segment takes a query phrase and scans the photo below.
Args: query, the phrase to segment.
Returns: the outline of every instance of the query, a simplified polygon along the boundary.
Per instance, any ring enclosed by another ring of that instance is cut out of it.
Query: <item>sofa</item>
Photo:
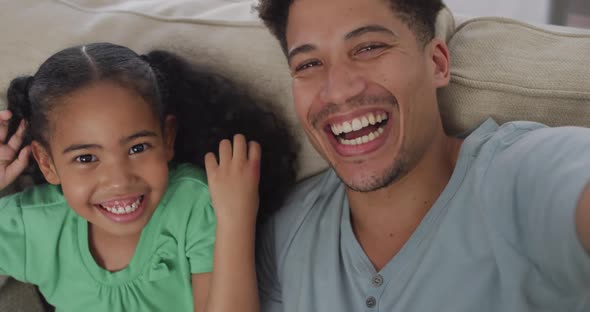
[[[169,0],[165,1],[83,0],[0,0],[0,107],[6,107],[6,89],[11,79],[21,74],[31,74],[48,56],[65,47],[99,41],[107,41],[128,46],[139,52],[146,52],[152,49],[164,49],[173,51],[199,64],[203,64],[238,81],[256,94],[273,100],[277,112],[285,117],[301,144],[298,178],[303,179],[324,170],[327,166],[306,140],[303,132],[297,125],[291,102],[290,79],[285,58],[277,42],[263,26],[252,9],[256,0]],[[544,25],[530,25],[509,19],[490,17],[471,18],[463,16],[455,16],[448,10],[443,10],[437,20],[437,36],[447,41],[451,55],[451,84],[439,92],[440,107],[446,131],[453,136],[467,133],[485,119],[491,117],[501,124],[511,120],[533,120],[553,126],[567,125],[590,126],[590,30]],[[43,311],[43,305],[34,287],[0,276],[0,311]]]

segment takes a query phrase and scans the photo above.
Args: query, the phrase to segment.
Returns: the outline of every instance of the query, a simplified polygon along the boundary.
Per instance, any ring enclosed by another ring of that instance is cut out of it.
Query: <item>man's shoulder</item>
[[[341,181],[333,170],[329,169],[319,174],[302,181],[297,184],[292,192],[288,196],[284,204],[274,216],[275,220],[293,220],[293,217],[300,215],[304,215],[310,210],[316,208],[318,202],[328,196],[331,196],[341,185]]]
[[[273,215],[267,223],[271,224],[264,227],[265,231],[272,231],[272,233],[267,233],[277,242],[284,242],[293,237],[303,224],[309,223],[320,222],[319,218],[323,215],[322,211],[331,208],[335,202],[341,202],[338,200],[334,200],[335,196],[344,197],[343,186],[339,178],[333,170],[329,169],[319,174],[302,181],[298,183],[292,192],[290,193],[282,207]]]
[[[560,156],[575,157],[578,152],[590,151],[590,128],[576,127],[571,126],[565,127],[549,127],[545,125],[533,122],[517,121],[519,122],[510,122],[503,125],[490,137],[488,150],[492,151],[494,163],[501,166],[516,164],[521,161],[535,160]]]
[[[534,158],[550,157],[556,153],[571,153],[577,151],[587,150],[590,146],[590,128],[576,127],[550,127],[539,123],[527,121],[518,121],[508,122],[499,126],[492,120],[488,120],[466,139],[464,143],[481,165],[482,161],[491,166],[510,166],[519,162]]]
[[[558,177],[571,171],[571,164],[590,164],[590,158],[586,155],[590,154],[590,129],[579,127],[549,127],[542,124],[531,122],[518,121],[506,123],[492,131],[485,133],[483,142],[477,146],[477,151],[473,155],[474,159],[468,176],[470,184],[478,190],[472,194],[479,197],[484,201],[492,203],[489,207],[497,207],[499,202],[506,201],[503,205],[507,207],[519,208],[513,200],[524,194],[530,196],[532,188],[541,186],[554,187],[561,183]],[[492,213],[500,212],[501,210],[489,208]],[[584,175],[583,170],[575,173]],[[525,200],[525,204],[531,201]]]

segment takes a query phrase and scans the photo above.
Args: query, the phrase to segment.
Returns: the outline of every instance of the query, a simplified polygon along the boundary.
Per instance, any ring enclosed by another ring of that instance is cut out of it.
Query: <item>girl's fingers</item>
[[[225,139],[220,142],[219,147],[219,165],[222,166],[226,166],[231,162],[232,156],[232,146],[230,141],[226,139]]]
[[[6,136],[7,136],[9,122],[12,116],[11,112],[7,110],[3,110],[1,111],[0,112],[0,141],[3,142],[6,140]]]
[[[16,156],[16,151],[10,147],[9,146],[0,144],[0,161],[3,166],[6,166],[6,164],[10,164],[14,159]]]
[[[246,160],[247,158],[247,148],[246,139],[244,135],[240,134],[236,134],[233,139],[233,156],[234,160],[239,161],[241,162]]]
[[[11,182],[15,180],[23,171],[27,167],[29,159],[30,151],[30,146],[25,146],[20,152],[18,156],[11,164],[6,167],[5,176],[5,181],[9,181]]]
[[[260,144],[254,141],[250,141],[248,144],[248,160],[253,161],[260,161],[261,155],[261,149]]]
[[[207,173],[208,176],[210,176],[215,170],[218,166],[217,160],[214,154],[210,152],[206,154],[204,159],[205,165],[205,169]]]
[[[13,136],[9,139],[8,144],[13,150],[17,151],[20,147],[22,143],[26,127],[24,120],[21,120],[21,121],[17,130]]]

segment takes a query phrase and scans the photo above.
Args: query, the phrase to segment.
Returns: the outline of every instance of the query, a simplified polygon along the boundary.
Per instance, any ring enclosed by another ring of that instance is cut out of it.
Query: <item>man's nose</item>
[[[322,90],[320,92],[320,96],[321,100],[327,103],[342,104],[346,103],[350,99],[362,93],[366,87],[366,82],[363,76],[356,70],[355,70],[351,64],[343,63],[345,64],[333,64],[329,66]]]

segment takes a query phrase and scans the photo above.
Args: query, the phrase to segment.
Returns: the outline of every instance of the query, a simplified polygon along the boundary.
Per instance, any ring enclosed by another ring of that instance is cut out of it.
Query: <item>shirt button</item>
[[[366,299],[366,306],[369,308],[374,308],[376,305],[376,301],[375,297],[371,296]]]
[[[372,278],[372,285],[375,287],[379,287],[383,284],[384,280],[382,276],[378,274]]]

